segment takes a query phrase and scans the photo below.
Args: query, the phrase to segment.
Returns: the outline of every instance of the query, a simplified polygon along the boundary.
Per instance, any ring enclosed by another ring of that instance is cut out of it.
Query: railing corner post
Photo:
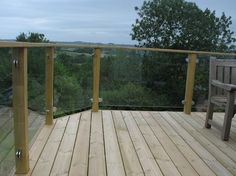
[[[196,54],[193,53],[188,55],[188,66],[187,70],[186,87],[185,92],[184,109],[184,113],[187,114],[191,114],[192,104],[193,91],[194,87],[195,74],[197,58],[197,54]]]
[[[28,105],[27,82],[27,48],[22,47],[20,48],[14,48],[13,51],[12,58],[13,56],[12,73],[13,77],[12,81],[13,93],[13,105],[14,127],[14,134],[15,146],[15,150],[16,156],[15,154],[16,168],[16,174],[24,174],[28,173],[29,169],[29,150],[28,127]]]
[[[93,61],[93,91],[92,112],[98,112],[99,108],[99,93],[100,77],[100,67],[101,53],[101,49],[99,48],[95,48],[95,51]]]
[[[46,55],[46,60],[45,64],[46,64],[45,68],[46,76],[45,80],[46,80],[45,86],[46,92],[46,125],[52,125],[53,123],[53,85],[54,67],[54,47],[49,47],[51,48],[47,48]]]

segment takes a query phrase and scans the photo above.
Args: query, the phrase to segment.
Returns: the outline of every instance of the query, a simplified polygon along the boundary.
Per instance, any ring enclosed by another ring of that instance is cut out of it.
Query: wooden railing
[[[14,119],[15,141],[16,163],[16,173],[27,173],[29,169],[28,125],[28,105],[27,98],[28,100],[27,89],[27,48],[36,47],[47,48],[46,61],[46,107],[46,125],[53,125],[53,81],[54,53],[56,47],[71,48],[91,48],[95,49],[93,61],[93,87],[92,110],[93,112],[97,112],[99,109],[99,93],[100,73],[100,69],[101,49],[122,49],[129,50],[150,51],[172,53],[179,53],[188,54],[188,66],[187,73],[185,94],[184,105],[184,111],[187,115],[191,113],[192,105],[193,90],[194,84],[196,63],[198,55],[205,55],[236,56],[236,53],[228,53],[210,52],[200,51],[178,50],[169,49],[149,48],[126,47],[122,46],[93,45],[56,44],[52,43],[36,43],[14,42],[5,42],[1,41],[0,44],[0,48],[13,48],[13,63],[12,67],[13,73],[13,103]]]

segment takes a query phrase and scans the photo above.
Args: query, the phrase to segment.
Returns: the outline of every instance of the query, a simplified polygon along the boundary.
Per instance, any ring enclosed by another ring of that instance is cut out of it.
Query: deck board
[[[130,176],[157,175],[172,176],[195,176],[236,175],[236,131],[234,126],[232,129],[232,134],[228,142],[222,141],[220,137],[220,132],[217,128],[207,129],[203,128],[204,124],[205,113],[194,113],[190,116],[180,112],[118,111],[104,110],[97,113],[87,111],[56,119],[53,126],[45,126],[39,134],[31,148],[30,153],[30,165],[31,169],[28,175],[63,175],[95,176],[99,175],[104,176],[121,176],[125,175]],[[223,113],[218,113],[216,122],[223,125]],[[233,124],[236,124],[235,119]]]
[[[91,129],[90,145],[89,160],[89,164],[88,175],[91,176],[106,176],[106,163],[104,147],[103,127],[102,120],[102,115],[100,110],[99,112],[95,113],[94,112],[92,116]]]
[[[145,120],[139,112],[138,112],[135,111],[131,112],[141,132],[153,155],[163,174],[163,175],[168,176],[172,176],[174,175],[179,176],[181,175],[171,160],[171,159],[165,151],[158,139],[153,132]]]
[[[67,117],[65,118],[57,119],[55,126],[44,148],[40,156],[34,169],[32,173],[32,175],[44,176],[48,176],[49,175],[53,165],[55,158],[56,155],[61,142],[67,125],[69,117]]]
[[[166,120],[172,127],[172,128],[176,130],[176,131],[189,145],[201,158],[213,171],[219,175],[232,175],[232,173],[228,170],[218,161],[214,155],[205,148],[206,144],[202,142],[204,141],[199,141],[199,138],[200,140],[202,136],[199,137],[198,140],[194,138],[194,137],[198,136],[193,133],[195,132],[194,130],[190,131],[188,131],[183,127],[177,122],[166,112],[161,112],[162,118]],[[221,153],[220,153],[216,156],[220,157]]]
[[[90,111],[86,111],[82,113],[80,122],[78,127],[75,145],[74,148],[72,159],[69,174],[71,176],[86,176],[88,171],[88,165],[89,147],[90,137],[91,117],[91,113]]]
[[[120,147],[121,153],[123,160],[124,166],[127,176],[144,176],[144,172],[139,159],[136,152],[129,134],[128,130],[122,117],[122,115],[120,111],[114,111],[112,112],[113,116],[113,119],[115,124],[115,128],[117,132],[117,135]]]
[[[159,176],[163,175],[160,169],[151,152],[141,133],[138,128],[130,112],[126,111],[122,111],[122,114],[125,122],[129,131],[130,135],[131,138],[135,147],[135,149],[138,155],[139,159],[144,171],[145,175],[155,176]]]
[[[71,116],[70,115],[68,122],[65,132],[57,154],[51,171],[50,175],[54,176],[59,175],[65,175],[69,172],[70,164],[70,163],[72,156],[75,140],[75,139],[80,118],[80,114],[75,114]]]
[[[110,111],[103,111],[102,115],[103,115],[104,136],[105,147],[106,159],[107,171],[107,175],[120,176],[125,176],[125,171],[123,166],[123,162],[121,156],[116,133],[114,126],[113,120],[112,119],[112,115]]]
[[[8,107],[6,107],[1,109],[0,115],[1,117],[0,122],[6,121],[0,126],[0,174],[4,175],[4,176],[10,173],[11,173],[15,163],[14,158],[15,160],[14,152],[15,154],[14,143],[14,135],[13,126],[12,109]],[[29,129],[29,134],[30,146],[35,140],[35,136],[37,136],[37,133],[40,132],[41,128],[44,123],[44,117],[36,112],[30,111],[29,110],[28,120],[29,126],[28,131]]]

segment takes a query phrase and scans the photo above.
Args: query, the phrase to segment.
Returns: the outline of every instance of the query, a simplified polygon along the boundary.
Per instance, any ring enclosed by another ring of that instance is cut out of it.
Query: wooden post
[[[191,114],[192,102],[193,92],[195,76],[196,62],[197,58],[197,54],[189,54],[188,57],[188,67],[187,71],[186,86],[185,92],[184,109],[184,113],[187,114]]]
[[[99,91],[100,75],[100,63],[101,53],[101,49],[99,48],[95,48],[95,52],[93,60],[93,94],[92,111],[94,112],[98,112],[99,106]]]
[[[17,48],[13,49],[13,63],[12,67],[13,75],[13,106],[14,126],[15,148],[16,158],[15,156],[16,164],[16,173],[19,174],[26,174],[29,170],[29,154],[28,127],[28,106],[27,83],[27,48]]]
[[[53,84],[54,66],[54,48],[52,47],[47,49],[46,60],[46,69],[45,67],[46,73],[46,81],[45,85],[46,89],[46,125],[52,125],[53,123]]]

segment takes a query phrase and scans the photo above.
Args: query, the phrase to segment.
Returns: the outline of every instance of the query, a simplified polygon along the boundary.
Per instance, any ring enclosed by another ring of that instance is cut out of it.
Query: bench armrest
[[[211,84],[216,87],[218,87],[227,91],[231,91],[229,92],[233,91],[236,91],[236,85],[232,84],[229,84],[223,83],[217,80],[212,80]]]

